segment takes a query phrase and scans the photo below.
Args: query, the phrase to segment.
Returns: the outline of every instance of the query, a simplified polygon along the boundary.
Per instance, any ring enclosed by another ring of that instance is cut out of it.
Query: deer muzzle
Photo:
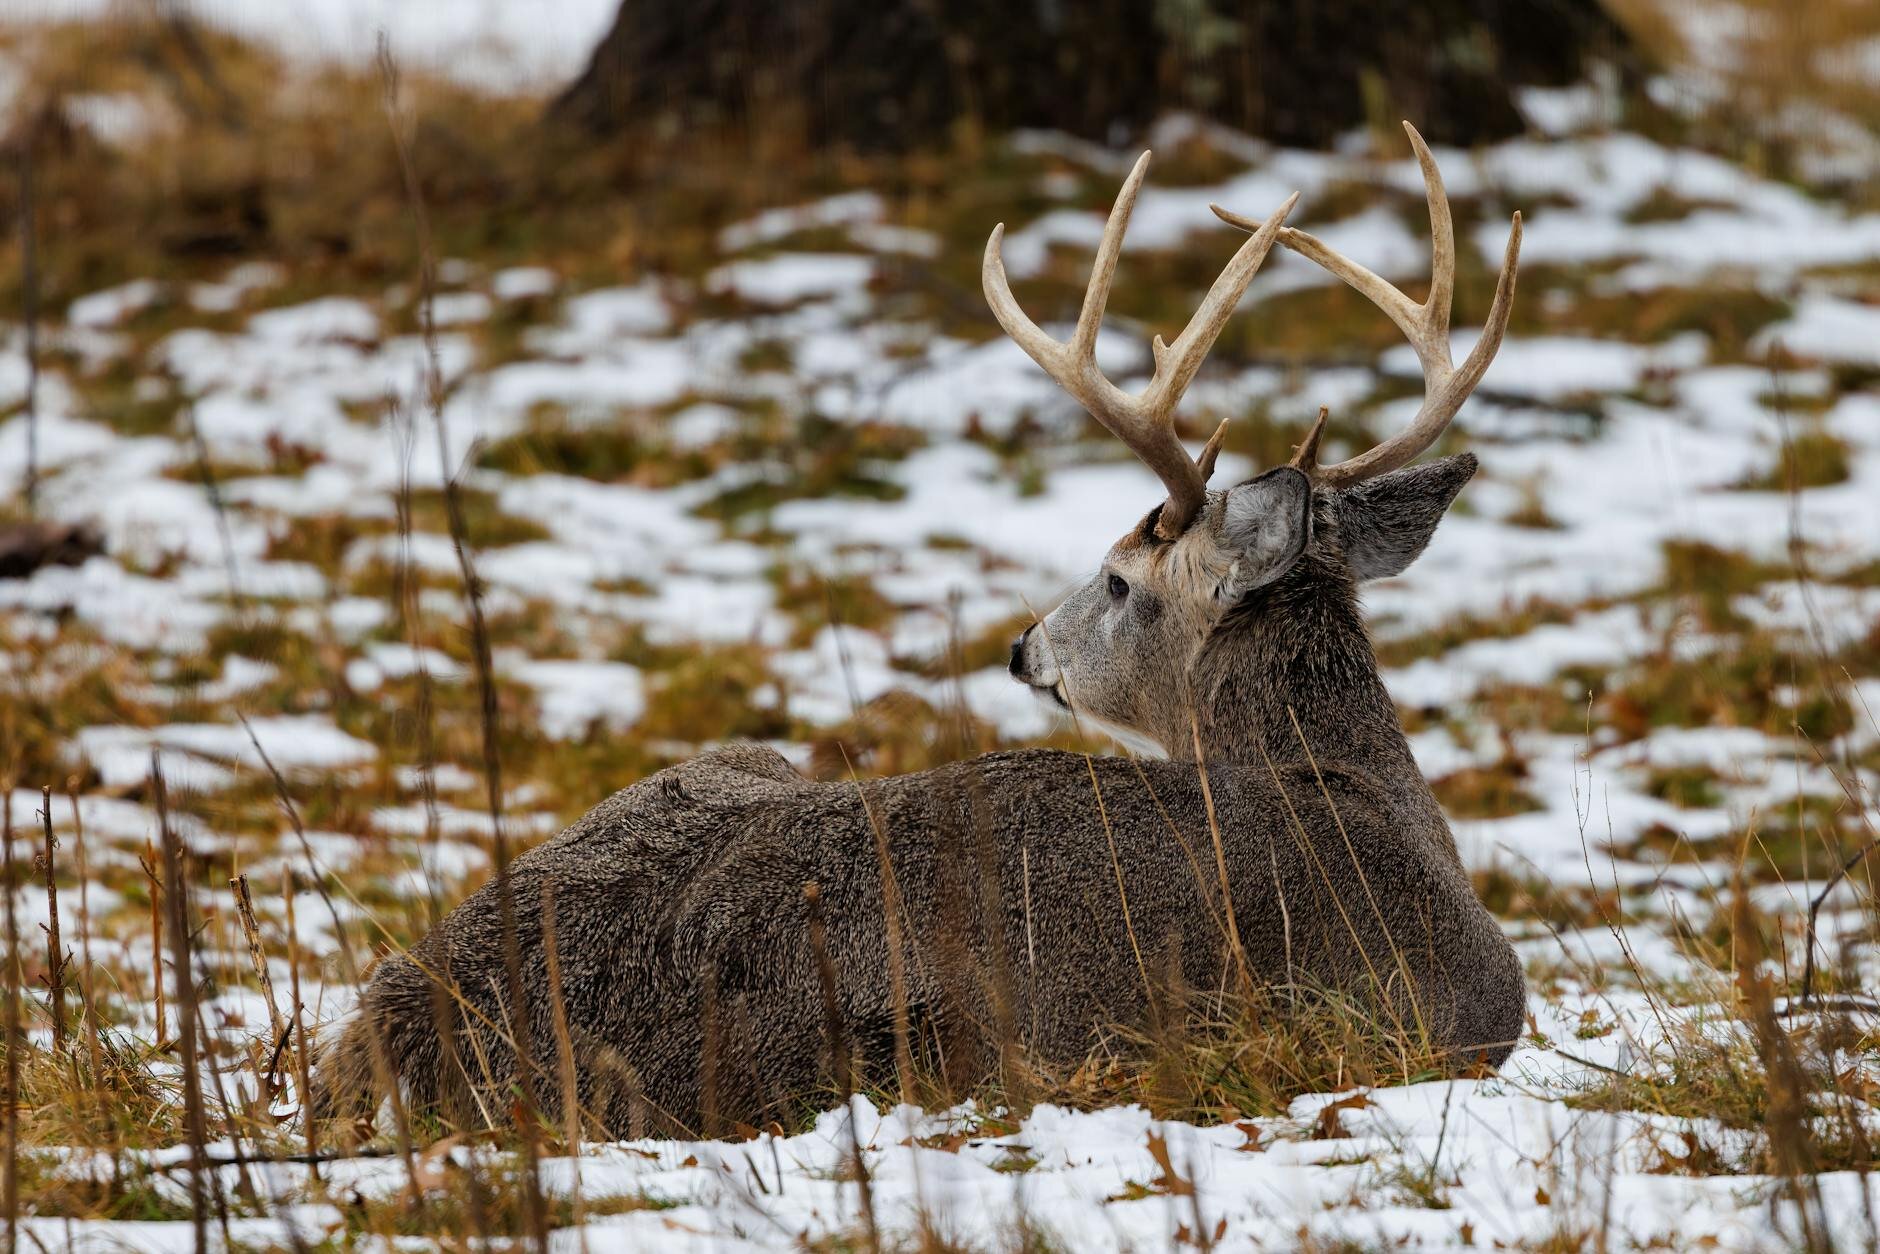
[[[1061,707],[1068,707],[1062,689],[1062,674],[1053,659],[1043,633],[1035,623],[1026,628],[1013,642],[1007,670],[1017,680],[1033,690],[1036,695],[1050,699]]]

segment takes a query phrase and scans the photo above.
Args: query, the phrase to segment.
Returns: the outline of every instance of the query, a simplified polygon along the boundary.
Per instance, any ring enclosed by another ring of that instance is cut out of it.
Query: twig
[[[377,46],[383,105],[413,222],[419,265],[421,337],[426,351],[428,405],[435,423],[446,509],[469,614],[480,696],[485,784],[494,848],[495,875],[504,948],[507,999],[514,1008],[513,1035],[517,1057],[516,1076],[522,1107],[519,1122],[524,1152],[524,1213],[529,1235],[536,1249],[546,1254],[548,1243],[547,1215],[538,1167],[536,1067],[523,984],[510,851],[502,819],[502,783],[498,725],[498,699],[491,645],[459,484],[450,464],[443,404],[443,380],[435,323],[436,267],[426,209],[414,162],[399,119],[399,72],[388,41],[382,32]]]
[[[562,1092],[561,1109],[573,1167],[572,1217],[583,1251],[587,1249],[585,1206],[581,1182],[582,1133],[578,1097],[578,1079],[565,1005],[557,941],[555,891],[551,881],[542,888],[542,925],[546,967],[557,1047]]]
[[[159,757],[153,749],[151,767],[163,855],[163,871],[168,890],[172,971],[177,1005],[186,1126],[191,1162],[189,1189],[195,1254],[206,1254],[208,1247],[204,1182],[206,1133],[198,1058],[197,1020],[189,945],[187,890],[181,845],[170,824],[165,786]]]
[[[79,881],[80,977],[80,991],[93,1091],[98,1100],[100,1126],[110,1130],[110,1103],[103,1079],[101,1032],[94,987],[95,969],[91,943],[91,919],[89,905],[89,867],[84,835],[81,809],[76,791],[77,779],[68,779],[68,795],[74,823],[74,845]],[[118,1149],[116,1135],[109,1133],[112,1143],[111,1147],[115,1175]]]
[[[1590,1060],[1556,1047],[1552,1050],[1556,1055],[1576,1064],[1622,1079],[1631,1079],[1628,1073]]]
[[[64,974],[67,963],[61,940],[55,858],[56,842],[52,823],[50,786],[42,786],[42,802],[44,881],[49,916],[47,925],[48,967],[47,982],[52,1026],[52,1045],[55,1053],[61,1055],[65,1052],[66,1039]]]
[[[286,1022],[276,1003],[274,990],[258,923],[255,915],[249,883],[246,874],[238,874],[228,881],[235,899],[236,914],[247,944],[250,960],[268,1009],[274,1039],[283,1040],[286,1035]],[[271,1065],[267,1076],[271,1079],[274,1073]]]
[[[825,1020],[825,1034],[833,1076],[842,1099],[850,1134],[851,1148],[869,1249],[878,1253],[880,1249],[880,1236],[872,1191],[872,1183],[856,1129],[853,1097],[854,1073],[837,991],[837,974],[827,948],[827,935],[819,884],[812,881],[805,883],[803,890],[806,906],[810,944],[816,964]]]
[[[417,441],[417,425],[394,395],[387,400],[387,412],[399,442],[399,482],[395,500],[398,541],[398,562],[394,581],[395,609],[402,621],[415,670],[416,686],[414,715],[417,723],[421,798],[425,815],[425,881],[430,924],[435,928],[443,914],[435,872],[441,848],[442,828],[436,781],[437,761],[434,684],[423,650],[422,613],[417,574],[412,552],[413,512],[411,464]]]
[[[1251,994],[1252,978],[1246,954],[1239,933],[1218,817],[1212,794],[1209,773],[1199,734],[1198,718],[1190,707],[1191,730],[1196,756],[1196,769],[1200,783],[1211,835],[1229,939],[1240,972],[1243,994]]]
[[[1809,1005],[1814,999],[1813,986],[1816,970],[1817,927],[1819,914],[1829,895],[1850,872],[1880,846],[1880,838],[1871,838],[1844,861],[1811,902],[1808,913],[1805,940],[1805,959],[1799,999],[1802,1005]]]
[[[138,857],[146,877],[150,897],[149,915],[152,949],[152,983],[154,1007],[154,1023],[153,1042],[160,1046],[167,1040],[165,994],[162,973],[164,945],[163,907],[163,883],[157,849],[146,839],[144,853]]]
[[[20,228],[21,234],[21,306],[26,364],[26,380],[23,405],[26,424],[26,462],[23,492],[28,517],[37,514],[39,479],[37,398],[39,366],[38,339],[38,281],[34,173],[34,152],[37,142],[41,114],[36,112],[27,125],[19,149]]]
[[[237,717],[274,785],[277,800],[289,822],[308,866],[311,881],[326,907],[339,951],[343,973],[349,983],[359,984],[360,974],[350,948],[349,938],[340,915],[325,885],[325,879],[307,836],[305,828],[284,776],[265,749],[245,714],[237,710]]]
[[[870,804],[864,787],[844,749],[843,755],[859,800],[873,833],[882,891],[888,970],[892,995],[893,1025],[898,1090],[901,1102],[913,1104],[913,1063],[910,1033],[911,1021],[908,994],[901,897],[887,833]]]
[[[0,776],[0,803],[4,816],[0,823],[0,844],[4,844],[4,907],[7,948],[3,963],[5,970],[4,1044],[6,1052],[4,1106],[4,1156],[0,1163],[5,1178],[0,1183],[0,1203],[4,1204],[8,1252],[17,1249],[18,1185],[18,1119],[20,1087],[20,1061],[23,1039],[20,1030],[20,978],[12,832],[12,779]]]
[[[294,891],[291,869],[283,869],[282,883],[292,1004],[291,1021],[296,1049],[296,1081],[307,1153],[311,1160],[317,1153],[317,1121],[311,1114],[312,1092],[310,1077],[309,1054],[304,1023],[300,983],[298,939],[295,914]],[[312,1173],[315,1179],[320,1178],[316,1164]]]

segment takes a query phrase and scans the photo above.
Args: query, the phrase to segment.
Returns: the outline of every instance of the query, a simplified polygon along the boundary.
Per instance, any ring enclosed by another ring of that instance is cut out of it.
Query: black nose
[[[1011,648],[1008,665],[1008,672],[1016,678],[1023,678],[1024,669],[1023,654],[1025,642],[1033,628],[1029,625],[1014,641]]]

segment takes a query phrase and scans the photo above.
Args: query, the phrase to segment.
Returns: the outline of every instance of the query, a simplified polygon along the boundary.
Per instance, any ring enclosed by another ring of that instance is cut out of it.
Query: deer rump
[[[962,1085],[988,1073],[1013,1043],[1039,1064],[1073,1066],[1111,1029],[1142,1026],[1182,990],[1221,990],[1240,978],[1220,900],[1220,874],[1197,766],[1036,750],[999,753],[918,774],[858,783],[812,783],[769,748],[736,745],[661,772],[621,792],[511,866],[532,1085],[545,1115],[560,1111],[557,1028],[543,934],[544,888],[552,898],[563,1001],[583,1114],[611,1136],[724,1131],[827,1105],[835,1089],[823,991],[803,886],[819,885],[842,1034],[870,1075],[891,1074],[897,1001],[886,900],[900,896],[900,954],[912,1048]],[[1454,859],[1398,821],[1381,782],[1344,769],[1215,765],[1208,775],[1241,947],[1253,983],[1341,989],[1422,1030],[1457,1062],[1501,1063],[1522,1027],[1522,976],[1510,946]],[[518,1079],[497,884],[492,880],[407,953],[380,963],[359,1006],[321,1051],[318,1115],[369,1115],[394,1080],[410,1108],[468,1127],[509,1117]],[[886,893],[881,848],[893,871]]]

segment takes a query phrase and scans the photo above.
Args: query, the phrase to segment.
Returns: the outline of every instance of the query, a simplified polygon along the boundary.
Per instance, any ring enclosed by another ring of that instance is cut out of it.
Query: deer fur
[[[1234,977],[1200,776],[1206,769],[1241,944],[1253,978],[1263,985],[1316,984],[1369,996],[1381,1013],[1416,1019],[1459,1065],[1503,1060],[1523,1027],[1522,969],[1500,928],[1475,897],[1438,804],[1416,768],[1377,669],[1356,600],[1357,581],[1407,566],[1475,466],[1468,454],[1398,472],[1345,492],[1311,491],[1291,469],[1270,496],[1298,519],[1295,539],[1256,537],[1235,576],[1227,493],[1211,493],[1200,519],[1174,544],[1153,539],[1153,515],[1114,548],[1104,570],[1018,645],[1013,666],[1024,680],[1048,631],[1073,691],[1114,691],[1083,652],[1103,653],[1078,625],[1081,595],[1109,597],[1108,572],[1129,572],[1142,617],[1173,628],[1155,662],[1185,673],[1196,719],[1168,682],[1159,708],[1091,710],[1142,735],[1164,738],[1170,761],[1138,761],[1047,750],[997,753],[918,774],[856,783],[810,782],[767,747],[731,746],[661,772],[617,794],[511,867],[529,1024],[545,1106],[559,1103],[541,919],[544,887],[551,886],[582,1108],[612,1132],[715,1131],[788,1113],[832,1088],[822,998],[803,885],[820,886],[844,1034],[869,1059],[891,1058],[895,1012],[878,829],[901,901],[907,1011],[915,1038],[942,1045],[950,1072],[987,1068],[1008,1039],[1038,1059],[1073,1065],[1109,1028],[1148,1022],[1158,987],[1172,976],[1191,989],[1220,988]],[[503,1037],[504,944],[494,882],[467,899],[409,953],[380,963],[360,1006],[321,1057],[327,1114],[376,1104],[377,1075],[396,1075],[410,1104],[476,1123],[472,1091],[509,1092],[516,1062]],[[1216,606],[1212,623],[1192,621],[1197,580]],[[447,1049],[437,1029],[439,1004],[448,1006],[459,1036]],[[434,978],[446,974],[469,1006],[439,999]],[[1155,691],[1149,675],[1130,673],[1131,688]]]
[[[1439,436],[1486,368],[1505,327],[1514,288],[1518,214],[1487,326],[1461,367],[1452,366],[1447,332],[1454,263],[1452,223],[1432,157],[1413,130],[1435,233],[1432,292],[1422,305],[1283,222],[1291,203],[1257,225],[1173,344],[1155,340],[1155,377],[1133,397],[1097,374],[1093,348],[1125,226],[1148,159],[1137,162],[1107,225],[1075,334],[1060,344],[1030,322],[1007,287],[994,230],[982,279],[995,315],[1017,342],[1164,480],[1168,498],[1111,548],[1099,572],[1014,643],[1009,670],[1042,699],[1167,755],[1153,762],[1039,749],[997,753],[911,775],[865,781],[811,782],[769,748],[731,745],[618,792],[465,901],[414,947],[379,964],[357,1010],[322,1042],[314,1115],[366,1115],[394,1085],[409,1107],[466,1126],[510,1116],[512,1093],[534,1091],[548,1115],[563,1108],[545,915],[550,901],[581,1112],[612,1134],[722,1130],[792,1114],[837,1088],[837,1039],[877,1069],[906,1045],[964,1085],[1017,1054],[1034,1065],[1073,1066],[1114,1028],[1139,1029],[1179,1007],[1185,990],[1280,988],[1346,993],[1459,1068],[1504,1061],[1525,1020],[1524,976],[1509,941],[1475,896],[1440,807],[1417,767],[1379,674],[1357,601],[1361,582],[1400,573],[1418,556],[1476,464],[1468,454],[1411,465]],[[1324,413],[1291,463],[1220,492],[1206,489],[1221,434],[1192,462],[1173,431],[1181,393],[1276,240],[1322,265],[1384,308],[1415,346],[1426,376],[1426,402],[1403,432],[1341,464],[1317,465]],[[825,948],[814,945],[809,885],[819,898]]]

